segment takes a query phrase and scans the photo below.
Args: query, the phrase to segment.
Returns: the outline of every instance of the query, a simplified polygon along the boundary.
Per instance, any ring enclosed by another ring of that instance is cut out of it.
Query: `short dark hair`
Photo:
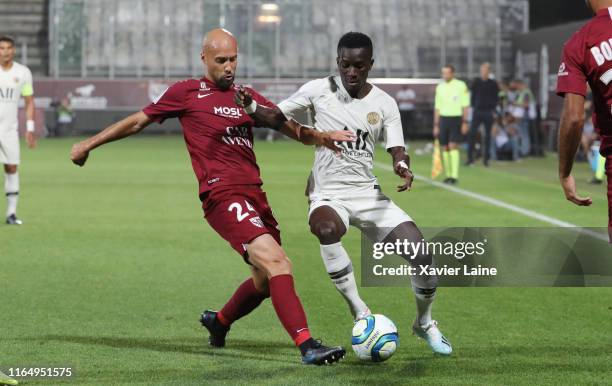
[[[455,71],[455,67],[451,64],[446,64],[441,68],[446,68],[450,69],[454,74]]]
[[[5,35],[1,35],[3,36],[0,36],[0,42],[7,42],[11,44],[11,46],[15,46],[15,42],[13,38],[9,36]]]
[[[373,45],[372,41],[369,36],[363,33],[359,32],[348,32],[343,35],[340,39],[338,43],[337,51],[339,55],[342,48],[364,48],[368,49],[371,54],[373,53]]]

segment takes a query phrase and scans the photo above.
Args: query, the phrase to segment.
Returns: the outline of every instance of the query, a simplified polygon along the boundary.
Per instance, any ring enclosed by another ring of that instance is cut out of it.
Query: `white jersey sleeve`
[[[30,96],[34,94],[32,74],[29,68],[23,66],[23,75],[21,91],[21,95],[25,97]]]
[[[279,103],[278,106],[283,113],[288,118],[292,118],[297,114],[304,112],[313,106],[313,100],[315,97],[323,92],[321,79],[317,79],[308,82],[301,86],[295,93],[285,100]]]
[[[383,113],[383,129],[385,144],[385,148],[388,149],[395,147],[405,147],[401,119],[398,106],[394,99],[390,97],[388,97],[386,102],[382,105]]]

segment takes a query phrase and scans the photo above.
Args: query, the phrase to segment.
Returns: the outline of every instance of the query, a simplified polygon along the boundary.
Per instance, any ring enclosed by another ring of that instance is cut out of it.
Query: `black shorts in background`
[[[462,141],[461,126],[463,122],[462,115],[457,117],[440,117],[439,127],[440,129],[439,139],[440,145],[445,146],[449,144],[449,142],[456,143],[461,143]]]

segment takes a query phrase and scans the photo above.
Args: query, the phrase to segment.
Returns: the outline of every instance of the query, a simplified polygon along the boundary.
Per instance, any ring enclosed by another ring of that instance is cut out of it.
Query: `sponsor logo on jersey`
[[[259,218],[261,217],[256,216],[249,219],[252,224],[260,228],[264,228],[264,226],[263,221]]]
[[[6,87],[8,88],[0,88],[0,99],[13,100],[15,89],[11,87]]]
[[[214,93],[210,93],[202,94],[198,93],[197,96],[198,99],[200,99],[204,98],[213,94]]]
[[[208,185],[212,185],[213,184],[220,181],[220,178],[216,177],[218,178],[214,178],[207,181]]]
[[[242,116],[241,109],[237,107],[218,106],[214,106],[214,114],[225,117],[230,118],[241,118]]]
[[[358,129],[355,133],[357,137],[356,142],[336,142],[337,146],[343,149],[342,152],[347,155],[358,158],[364,157],[367,158],[372,158],[373,154],[369,143],[367,140],[370,134],[369,132]],[[343,130],[349,130],[346,126]]]
[[[249,128],[246,126],[240,126],[236,127],[226,127],[226,135],[222,137],[222,141],[228,145],[245,146],[252,149],[253,145],[249,137]]]
[[[367,115],[367,120],[370,125],[376,125],[380,120],[380,115],[376,112],[369,112]]]
[[[612,38],[609,39],[602,42],[598,45],[593,46],[590,50],[598,66],[602,65],[607,61],[612,61]]]
[[[558,72],[558,76],[565,76],[569,75],[569,74],[566,69],[566,64],[563,62],[562,62],[559,68]]]

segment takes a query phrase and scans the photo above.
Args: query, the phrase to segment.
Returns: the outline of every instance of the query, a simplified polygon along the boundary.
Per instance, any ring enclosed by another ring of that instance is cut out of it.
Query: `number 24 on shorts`
[[[235,202],[231,203],[228,207],[228,211],[233,212],[235,209],[237,220],[238,222],[242,222],[245,219],[249,217],[249,212],[253,212],[256,215],[258,215],[257,211],[254,208],[248,201],[244,200],[244,202],[246,206],[247,211],[243,213],[243,208],[240,202]]]

